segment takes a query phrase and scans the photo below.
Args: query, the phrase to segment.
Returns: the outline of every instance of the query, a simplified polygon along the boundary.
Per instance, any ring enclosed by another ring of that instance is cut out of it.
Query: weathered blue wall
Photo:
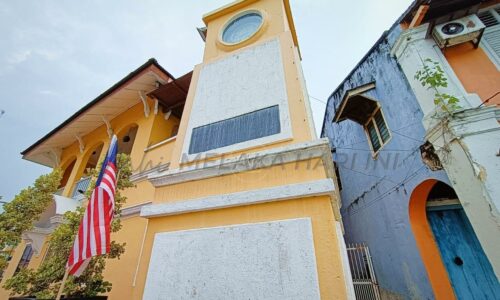
[[[391,46],[400,33],[400,27],[396,26],[384,35],[329,98],[322,131],[322,137],[328,137],[335,152],[334,159],[339,167],[340,179],[343,187],[340,193],[342,201],[342,212],[347,242],[366,242],[371,250],[376,275],[383,293],[387,296],[406,299],[434,299],[433,293],[413,235],[409,220],[409,199],[413,189],[425,179],[434,178],[449,183],[444,171],[433,172],[423,164],[420,155],[419,146],[423,144],[425,130],[422,125],[422,112],[405,78],[394,58],[390,56]],[[375,81],[376,88],[366,92],[367,96],[379,101],[392,137],[379,154],[377,159],[373,159],[366,135],[361,125],[350,120],[337,123],[332,123],[335,112],[347,90]]]

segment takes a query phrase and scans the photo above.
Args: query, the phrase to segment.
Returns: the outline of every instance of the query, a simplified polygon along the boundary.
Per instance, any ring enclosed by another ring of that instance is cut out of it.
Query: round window
[[[226,25],[222,34],[222,42],[229,44],[235,44],[243,41],[247,39],[257,32],[261,25],[263,21],[262,15],[257,12],[250,12],[245,14],[238,17],[231,21]]]

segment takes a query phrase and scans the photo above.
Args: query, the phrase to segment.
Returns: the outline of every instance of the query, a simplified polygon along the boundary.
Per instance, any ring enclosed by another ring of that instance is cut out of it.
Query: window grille
[[[280,133],[281,129],[279,111],[279,107],[276,105],[224,120],[199,127],[193,129],[189,149],[189,154],[193,154],[207,151],[243,142],[268,136]]]

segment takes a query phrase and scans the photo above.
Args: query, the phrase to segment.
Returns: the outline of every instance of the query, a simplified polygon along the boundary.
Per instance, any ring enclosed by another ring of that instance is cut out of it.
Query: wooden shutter
[[[484,31],[483,37],[485,41],[490,48],[491,51],[496,55],[497,61],[500,61],[500,25],[496,25],[491,27],[486,28],[485,33]]]
[[[482,41],[483,47],[492,59],[497,64],[495,65],[500,66],[500,6],[495,9],[488,10],[480,13],[478,15],[482,22],[485,24],[486,28],[483,35]]]
[[[381,112],[381,110],[379,110],[375,115],[375,117],[374,118],[381,137],[383,143],[384,143],[389,139],[390,135],[386,124]]]
[[[368,134],[374,152],[377,152],[381,147],[382,146],[377,133],[376,129],[374,125],[373,120],[370,120],[366,126],[366,127]]]

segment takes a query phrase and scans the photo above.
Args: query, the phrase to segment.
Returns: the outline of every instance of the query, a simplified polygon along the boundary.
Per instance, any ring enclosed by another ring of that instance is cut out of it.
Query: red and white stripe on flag
[[[92,257],[109,253],[110,249],[110,227],[114,212],[114,198],[116,187],[117,174],[116,167],[113,162],[109,161],[106,166],[100,182],[94,189],[83,217],[68,260],[67,266],[70,275],[79,276],[85,269]]]

